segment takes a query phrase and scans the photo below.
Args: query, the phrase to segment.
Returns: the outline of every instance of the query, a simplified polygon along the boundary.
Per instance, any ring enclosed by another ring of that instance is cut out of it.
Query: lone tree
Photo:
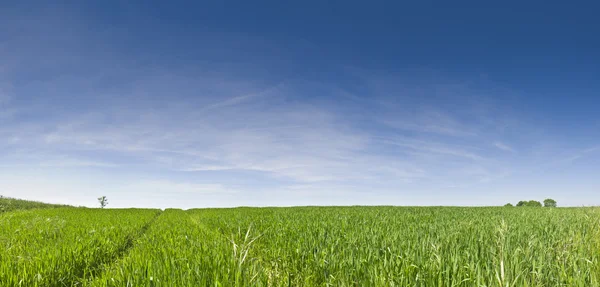
[[[106,197],[107,196],[101,196],[103,197],[99,197],[98,200],[100,204],[100,207],[103,208],[108,205],[108,201]]]
[[[505,207],[512,207],[514,206],[510,203],[508,203],[503,206]]]
[[[557,207],[557,202],[555,200],[548,198],[544,200],[544,207]]]

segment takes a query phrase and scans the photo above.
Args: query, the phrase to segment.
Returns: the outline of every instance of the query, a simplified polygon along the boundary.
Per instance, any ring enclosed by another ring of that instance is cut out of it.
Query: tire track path
[[[86,272],[85,270],[79,269],[76,271],[70,282],[63,282],[62,286],[81,286],[99,276],[107,269],[107,267],[117,262],[127,254],[135,245],[137,239],[141,238],[156,221],[162,215],[163,211],[159,210],[153,218],[152,218],[136,232],[127,235],[125,240],[109,258],[99,258],[88,267],[88,271],[91,270],[91,272]]]

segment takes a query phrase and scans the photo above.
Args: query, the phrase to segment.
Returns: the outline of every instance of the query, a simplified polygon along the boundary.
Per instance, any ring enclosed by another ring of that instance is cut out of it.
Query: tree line
[[[520,201],[515,205],[518,207],[524,207],[522,206],[529,207],[557,207],[557,203],[555,199],[548,198],[543,201],[543,206],[541,202],[534,200],[524,201]],[[513,206],[510,202],[503,206],[509,207]]]

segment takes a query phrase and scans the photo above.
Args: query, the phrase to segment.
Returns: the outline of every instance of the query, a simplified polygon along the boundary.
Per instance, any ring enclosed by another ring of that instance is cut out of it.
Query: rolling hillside
[[[68,205],[64,205],[50,204],[41,202],[24,200],[12,198],[8,197],[0,196],[0,213],[17,210],[37,209],[46,208],[69,207]]]

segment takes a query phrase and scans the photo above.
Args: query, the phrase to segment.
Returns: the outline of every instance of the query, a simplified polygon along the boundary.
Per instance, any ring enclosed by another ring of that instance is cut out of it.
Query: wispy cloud
[[[585,158],[585,157],[598,151],[600,151],[600,146],[593,146],[595,147],[586,148],[575,152],[571,155],[557,161],[554,163],[560,164],[569,163],[575,161],[579,159]]]
[[[501,142],[496,142],[495,141],[494,146],[501,150],[513,153],[516,151],[511,147]]]
[[[217,194],[236,193],[237,191],[227,188],[220,184],[207,184],[183,182],[178,182],[167,180],[151,179],[153,180],[143,180],[119,187],[125,191],[129,190],[142,191],[145,196],[149,196],[156,195],[163,196],[167,194],[196,194],[200,195],[213,194]]]
[[[118,103],[99,112],[76,113],[30,132],[15,126],[13,137],[25,140],[47,150],[74,151],[89,153],[97,151],[134,156],[152,165],[170,170],[201,173],[247,171],[261,172],[268,176],[296,182],[348,182],[365,183],[377,180],[385,182],[412,182],[426,179],[443,172],[436,163],[468,160],[481,164],[486,160],[480,153],[482,147],[473,128],[461,123],[449,114],[427,108],[421,108],[413,127],[424,132],[450,136],[467,137],[469,144],[456,144],[443,139],[431,140],[420,134],[382,140],[379,134],[361,127],[341,113],[328,106],[321,106],[298,100],[297,84],[285,85],[277,84],[258,93],[228,98],[206,106],[201,114],[202,105],[168,105],[159,110],[142,106],[129,110]],[[391,115],[384,119],[387,123],[398,122],[396,116]],[[331,88],[315,85],[317,92],[325,92]],[[351,100],[344,105],[362,105]],[[89,162],[83,159],[76,164],[84,165]],[[386,150],[391,154],[383,155]]]
[[[477,161],[485,159],[475,153],[468,151],[460,147],[456,147],[451,144],[421,141],[419,140],[391,140],[387,139],[382,141],[383,143],[403,147],[410,151],[429,153],[435,154],[442,155],[452,156],[460,158],[464,158]]]
[[[277,90],[283,87],[283,84],[279,84],[270,87],[259,92],[235,97],[231,98],[215,103],[209,105],[202,110],[206,111],[214,109],[229,107],[241,104],[248,101],[262,97],[270,95],[276,94]]]
[[[373,71],[353,66],[339,66],[339,57],[332,57],[326,46],[297,40],[295,45],[281,45],[281,41],[246,33],[225,32],[151,20],[132,10],[129,30],[105,25],[79,7],[48,6],[23,14],[18,7],[0,9],[0,34],[8,36],[0,48],[0,191],[33,199],[52,200],[57,193],[63,201],[93,205],[99,193],[107,193],[117,206],[203,206],[283,204],[442,203],[481,203],[490,198],[499,199],[510,193],[519,198],[526,188],[548,190],[547,180],[535,179],[534,171],[544,170],[544,178],[562,178],[568,166],[589,164],[598,152],[596,131],[592,125],[576,125],[577,119],[557,124],[535,106],[535,98],[475,75],[454,75],[429,69]],[[590,177],[585,182],[590,189],[600,184]],[[561,170],[560,176],[552,177],[550,166]],[[156,43],[156,39],[175,40]],[[573,132],[563,129],[578,126]]]
[[[18,121],[11,125],[0,127],[0,135],[11,140],[1,143],[6,151],[20,149],[20,153],[4,157],[0,167],[26,167],[90,170],[94,169],[128,171],[129,178],[113,177],[111,189],[131,192],[123,198],[116,192],[111,195],[122,200],[134,200],[134,193],[140,197],[144,190],[156,197],[178,194],[176,198],[203,194],[215,205],[226,199],[239,204],[259,204],[258,199],[281,204],[287,201],[304,202],[303,195],[325,202],[333,202],[335,197],[351,194],[364,197],[387,192],[417,190],[433,192],[437,190],[469,188],[503,178],[512,173],[510,159],[498,156],[494,149],[515,152],[504,140],[501,129],[489,128],[506,124],[494,122],[494,114],[455,111],[417,102],[395,103],[382,90],[370,97],[345,91],[341,94],[336,86],[302,80],[287,79],[284,84],[261,85],[241,84],[233,78],[231,86],[236,88],[226,91],[228,77],[195,82],[188,76],[180,80],[176,74],[155,73],[137,80],[130,94],[101,103],[98,107],[72,102],[77,108],[50,117],[46,111],[54,108],[51,103],[42,107],[34,105],[26,112],[47,120],[34,122]],[[221,90],[219,95],[197,99],[192,92],[199,90]],[[327,95],[329,101],[306,95]],[[35,160],[26,156],[27,152],[36,154]],[[166,98],[161,91],[178,96]],[[166,176],[147,175],[158,171]],[[159,81],[154,78],[161,74],[167,74]],[[427,95],[429,91],[422,91],[421,96]],[[455,104],[469,105],[468,101]]]
[[[472,128],[460,122],[448,114],[432,109],[427,109],[427,110],[412,114],[408,118],[392,119],[385,119],[384,122],[391,127],[399,129],[419,132],[437,134],[449,136],[460,137],[476,136],[478,134]]]

